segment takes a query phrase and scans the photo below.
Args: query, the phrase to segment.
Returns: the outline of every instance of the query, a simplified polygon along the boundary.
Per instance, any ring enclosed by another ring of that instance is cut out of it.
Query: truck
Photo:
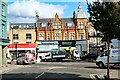
[[[66,56],[64,52],[62,52],[58,51],[60,52],[55,51],[49,52],[47,52],[49,53],[40,57],[41,61],[47,61],[52,60],[61,61],[66,58]]]

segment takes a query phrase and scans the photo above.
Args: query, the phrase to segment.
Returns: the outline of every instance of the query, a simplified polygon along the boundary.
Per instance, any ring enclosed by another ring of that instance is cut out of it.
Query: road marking
[[[36,79],[40,77],[44,74],[46,73],[44,72],[41,73],[41,74],[34,78]]]
[[[46,73],[47,72],[53,69],[53,67],[47,70],[48,71],[43,72],[39,75],[34,78],[36,79],[40,77]]]
[[[93,74],[90,74],[90,77],[94,80],[95,80],[95,76],[94,78]]]
[[[99,80],[94,76],[97,76],[100,80],[100,77],[96,74],[90,74],[90,77],[94,80]]]

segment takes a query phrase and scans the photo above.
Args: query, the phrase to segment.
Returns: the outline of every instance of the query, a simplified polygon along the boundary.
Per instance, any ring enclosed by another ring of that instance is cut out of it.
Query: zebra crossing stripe
[[[94,80],[99,80],[100,78],[101,77],[96,74],[90,74],[90,77]]]

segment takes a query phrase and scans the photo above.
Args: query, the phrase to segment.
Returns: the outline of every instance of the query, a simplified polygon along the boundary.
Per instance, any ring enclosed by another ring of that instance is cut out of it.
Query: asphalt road
[[[91,80],[95,78],[95,75],[98,75],[96,76],[102,79],[104,74],[105,75],[106,75],[106,71],[108,70],[104,69],[101,69],[97,67],[95,63],[91,62],[86,62],[80,61],[82,62],[42,62],[38,64],[21,65],[19,65],[17,69],[10,71],[6,72],[8,73],[3,73],[2,76],[2,80],[6,79],[11,80],[9,79],[13,80],[30,79],[52,79],[50,78],[55,79],[68,79],[66,78],[81,80]],[[110,75],[115,76],[113,77],[118,77],[118,73],[119,69],[110,69]]]

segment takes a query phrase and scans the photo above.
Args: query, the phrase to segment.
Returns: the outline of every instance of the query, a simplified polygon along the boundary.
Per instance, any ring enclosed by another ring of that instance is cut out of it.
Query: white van
[[[110,67],[119,66],[120,66],[120,49],[112,49],[110,50],[110,54],[109,63]],[[107,67],[107,61],[108,51],[106,50],[103,54],[97,57],[96,61],[96,65],[102,68],[105,67]]]

